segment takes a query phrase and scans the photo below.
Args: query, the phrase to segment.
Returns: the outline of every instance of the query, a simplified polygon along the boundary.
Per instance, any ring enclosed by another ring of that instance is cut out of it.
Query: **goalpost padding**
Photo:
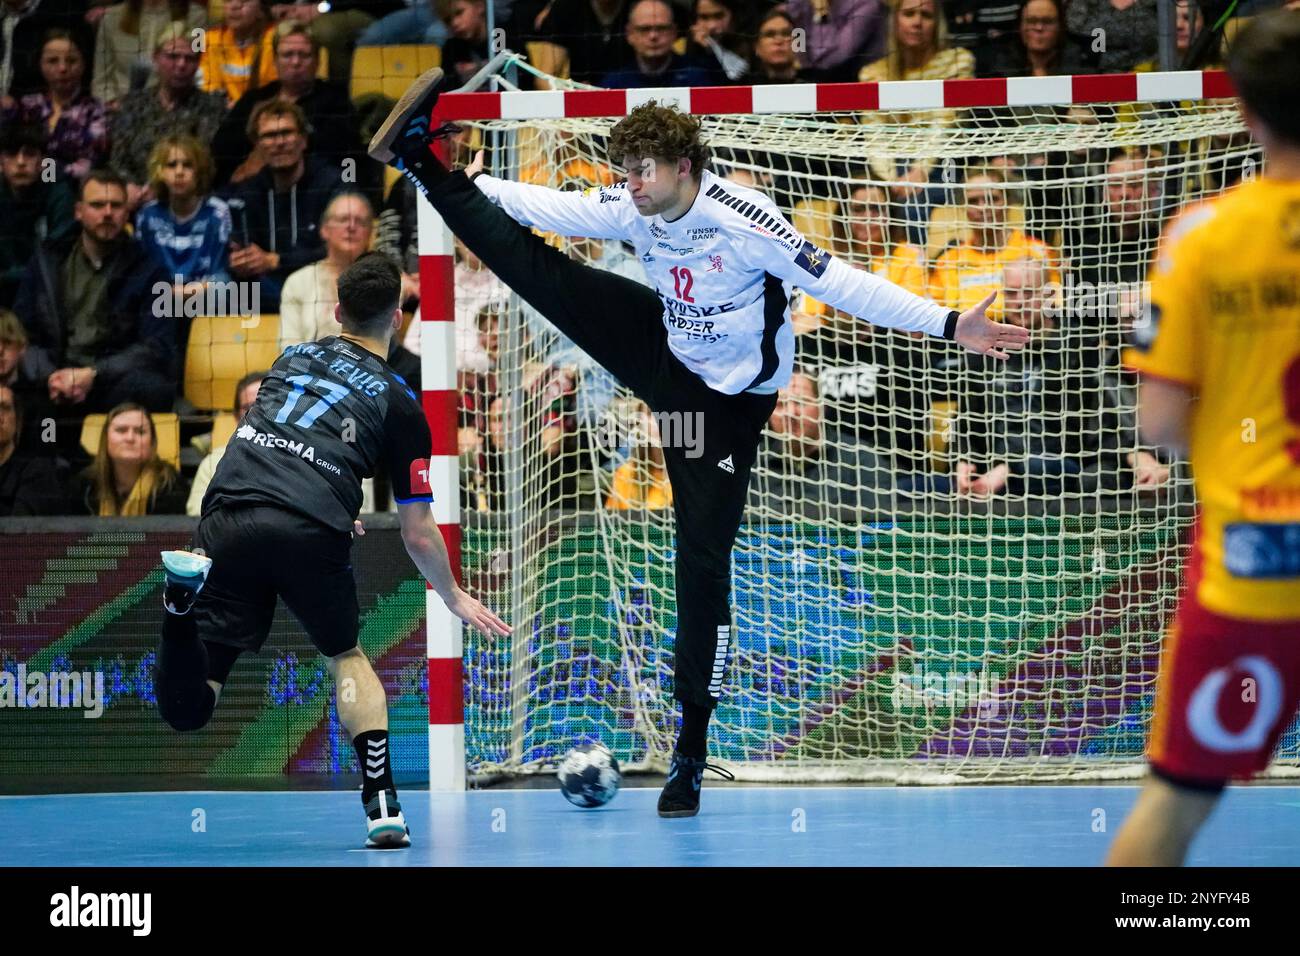
[[[750,509],[737,543],[733,570],[734,640],[730,673],[711,733],[711,754],[746,779],[948,781],[1131,777],[1139,774],[1163,627],[1175,604],[1189,521],[1187,474],[1176,468],[1164,498],[1076,493],[1076,514],[1037,514],[1052,502],[1032,502],[1026,511],[960,507],[810,522],[797,517],[806,488]],[[664,768],[675,734],[670,684],[673,605],[671,512],[605,510],[608,471],[592,490],[536,445],[536,413],[557,395],[546,359],[560,345],[546,323],[513,298],[499,333],[504,446],[477,479],[499,494],[492,511],[472,517],[463,559],[477,595],[506,615],[515,632],[507,642],[469,633],[463,687],[449,686],[460,665],[460,629],[430,592],[430,758],[434,786],[463,786],[464,776],[546,771],[575,743],[601,738],[627,768]],[[462,122],[493,145],[489,172],[557,187],[609,183],[602,138],[615,120],[651,98],[701,115],[717,161],[780,184],[796,227],[821,244],[845,242],[848,187],[827,164],[902,156],[959,166],[1006,155],[1070,156],[1127,146],[1158,158],[1162,190],[1177,182],[1179,204],[1217,193],[1208,182],[1228,168],[1253,170],[1256,155],[1232,109],[1230,83],[1221,71],[1092,76],[643,90],[591,90],[561,80],[549,91],[451,94],[441,97],[434,120]],[[420,246],[426,406],[446,460],[436,470],[441,525],[459,533],[451,245],[443,224],[421,199]],[[1059,172],[1060,207],[1021,206],[1012,222],[1079,227],[1112,177],[1094,162]],[[561,437],[560,459],[578,460],[580,473],[603,474],[594,444],[568,450]],[[1277,772],[1293,772],[1300,761],[1300,737],[1293,726],[1284,739]],[[956,197],[928,227],[937,235],[961,236]],[[943,442],[919,436],[942,471]],[[629,409],[621,389],[602,414]],[[1112,315],[1098,332],[1120,335],[1121,319]],[[945,178],[941,187],[961,196],[963,183]],[[934,425],[961,411],[934,408]],[[1095,108],[1092,120],[1060,113]],[[885,182],[872,171],[852,184]],[[595,262],[590,243],[577,254]],[[903,232],[917,221],[892,221]]]

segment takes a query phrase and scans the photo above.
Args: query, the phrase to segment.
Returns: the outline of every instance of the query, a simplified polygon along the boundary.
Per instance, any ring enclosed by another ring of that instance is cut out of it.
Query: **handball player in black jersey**
[[[341,334],[287,348],[275,363],[228,446],[204,498],[193,550],[164,552],[166,611],[156,667],[156,693],[160,715],[177,731],[198,730],[208,722],[237,656],[244,651],[259,651],[268,635],[277,598],[282,599],[324,657],[337,686],[355,687],[355,694],[336,695],[339,718],[353,739],[361,767],[368,847],[409,846],[409,831],[397,798],[390,765],[385,691],[358,643],[359,612],[350,554],[352,531],[362,500],[361,482],[383,462],[391,478],[404,543],[409,555],[452,612],[467,623],[488,633],[509,634],[508,625],[458,586],[432,512],[428,473],[432,438],[417,395],[385,362],[393,332],[401,325],[399,271],[385,256],[367,253],[339,276],[337,313]]]

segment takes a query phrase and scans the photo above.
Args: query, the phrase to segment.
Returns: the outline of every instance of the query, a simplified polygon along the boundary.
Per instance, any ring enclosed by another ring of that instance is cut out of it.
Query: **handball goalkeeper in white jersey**
[[[483,174],[481,153],[464,171],[450,172],[434,155],[429,145],[455,127],[429,128],[442,71],[427,71],[409,88],[370,142],[370,156],[397,167],[418,186],[452,230],[496,275],[656,412],[689,415],[702,424],[703,448],[664,447],[676,519],[677,630],[673,695],[682,705],[682,725],[658,811],[664,817],[695,816],[707,760],[707,724],[721,692],[731,644],[730,560],[762,431],[793,368],[794,336],[789,307],[792,285],[821,301],[882,326],[927,332],[1000,359],[1025,346],[1027,331],[988,320],[985,311],[993,296],[961,315],[841,262],[800,236],[766,196],[713,175],[697,118],[651,102],[638,107],[611,129],[608,158],[627,171],[626,181],[580,194],[506,181]],[[564,235],[623,240],[634,247],[654,288],[573,261],[529,231],[532,226]]]

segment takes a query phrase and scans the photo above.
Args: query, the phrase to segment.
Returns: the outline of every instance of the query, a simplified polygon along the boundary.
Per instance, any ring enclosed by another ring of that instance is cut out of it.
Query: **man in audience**
[[[26,380],[44,386],[50,401],[58,407],[60,451],[74,458],[82,420],[87,413],[105,411],[125,401],[138,401],[153,411],[170,411],[178,388],[175,357],[176,320],[155,310],[157,284],[170,288],[170,280],[136,241],[126,234],[127,192],[125,180],[110,170],[92,170],[83,182],[74,214],[81,230],[61,242],[47,242],[37,250],[20,286],[14,309],[25,327],[30,341],[22,364]]]
[[[59,181],[48,181],[40,174],[44,155],[44,137],[39,127],[11,125],[0,131],[0,309],[12,306],[21,279],[36,247],[41,241],[63,239],[75,229],[75,221],[72,214],[74,199],[68,186]]]
[[[981,301],[986,295],[1000,287],[1002,267],[1007,263],[1024,258],[1038,259],[1049,265],[1049,281],[1060,282],[1052,250],[1044,243],[1030,237],[1021,229],[1011,227],[1008,221],[1008,179],[1004,169],[994,166],[969,176],[966,181],[966,216],[970,233],[957,244],[951,245],[937,258],[930,280],[930,295],[936,301],[950,308],[961,311]],[[1001,318],[1002,301],[996,301],[989,307],[988,316],[996,320]]]
[[[1153,454],[1138,447],[1133,407],[1121,400],[1121,391],[1103,361],[1100,340],[1094,335],[1060,328],[1051,315],[1045,262],[1035,258],[1008,262],[1001,277],[1006,321],[1031,330],[1030,346],[1001,364],[973,355],[964,356],[965,372],[958,394],[957,435],[958,457],[952,488],[960,496],[982,498],[1005,494],[1045,499],[1126,487],[1148,490],[1166,484],[1170,470]]]
[[[555,0],[541,27],[541,39],[534,64],[544,72],[595,85],[609,73],[626,65],[632,57],[625,38],[629,7],[629,0]]]
[[[153,146],[161,135],[180,133],[192,135],[201,142],[211,142],[225,113],[225,94],[200,90],[195,82],[201,55],[193,50],[193,40],[183,26],[174,26],[162,32],[155,47],[153,60],[158,79],[157,86],[136,90],[126,95],[111,125],[112,146],[109,164],[129,183],[129,205],[132,211],[147,199],[148,159]]]
[[[369,249],[374,226],[374,215],[368,200],[359,192],[339,192],[331,199],[324,213],[319,230],[325,249],[324,257],[293,272],[285,281],[280,304],[280,349],[297,344],[316,341],[327,336],[340,334],[341,327],[334,313],[338,300],[337,283],[339,274]]]
[[[358,130],[358,121],[346,87],[318,78],[319,48],[305,24],[286,20],[275,28],[272,44],[278,80],[252,89],[236,102],[212,141],[217,184],[242,183],[262,171],[266,160],[254,143],[251,153],[247,128],[253,111],[259,104],[271,100],[297,105],[306,117],[310,155],[341,170],[346,160],[351,160],[356,183],[370,192],[382,182],[381,169],[363,153]]]
[[[1070,270],[1076,283],[1085,284],[1082,288],[1066,289],[1072,294],[1067,304],[1067,316],[1076,317],[1090,328],[1107,328],[1116,332],[1122,321],[1136,316],[1140,308],[1140,288],[1160,235],[1162,218],[1160,211],[1162,184],[1157,171],[1140,154],[1120,153],[1109,162],[1098,216],[1088,216],[1083,223],[1071,223],[1065,231]],[[1092,301],[1084,301],[1085,293]]]
[[[345,185],[343,172],[326,161],[307,156],[307,121],[299,106],[273,98],[257,105],[249,119],[248,134],[266,160],[262,171],[236,188],[230,198],[233,227],[230,272],[239,279],[260,281],[260,302],[264,312],[278,312],[283,283],[292,272],[322,257],[325,249],[318,230],[322,216],[333,193]]]
[[[186,514],[196,517],[201,514],[202,500],[226,448],[226,443],[216,447],[201,460],[194,478],[186,506]],[[247,412],[254,404],[262,381],[268,373],[264,371],[255,371],[244,376],[236,385],[233,409],[237,424],[241,422]]]
[[[598,85],[609,88],[636,88],[710,85],[713,81],[711,73],[703,67],[693,64],[672,50],[678,34],[674,10],[668,0],[631,0],[627,17],[626,38],[633,55],[628,66],[607,73]]]
[[[0,384],[0,517],[44,515],[57,513],[60,497],[61,486],[53,461],[47,457],[26,455],[19,450],[19,437],[22,433],[23,412],[13,389],[7,385]]]

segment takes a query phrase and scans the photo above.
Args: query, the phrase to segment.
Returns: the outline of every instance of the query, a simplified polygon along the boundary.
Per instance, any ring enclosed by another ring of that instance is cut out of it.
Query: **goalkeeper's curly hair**
[[[696,117],[652,100],[635,107],[627,116],[612,128],[608,144],[608,157],[615,166],[621,166],[627,156],[638,158],[658,157],[675,163],[680,158],[690,159],[692,176],[698,181],[709,164],[711,150],[701,139],[701,123]]]

